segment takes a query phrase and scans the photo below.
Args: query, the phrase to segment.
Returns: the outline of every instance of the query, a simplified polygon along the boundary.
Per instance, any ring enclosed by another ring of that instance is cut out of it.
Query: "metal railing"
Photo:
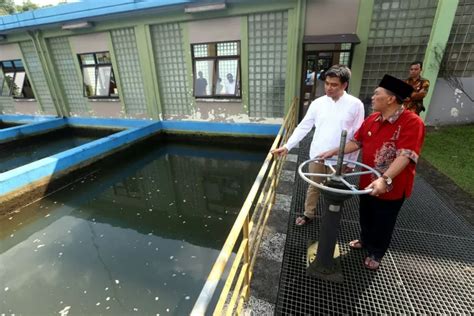
[[[275,194],[284,160],[284,158],[274,157],[269,151],[264,162],[237,218],[198,298],[190,315],[204,315],[207,310],[231,256],[236,244],[240,240],[237,250],[217,303],[214,309],[213,315],[227,315],[240,314],[245,302],[249,299],[250,282],[259,247],[267,220],[275,200]],[[271,150],[284,144],[295,128],[298,99],[294,98],[283,124],[272,145]]]

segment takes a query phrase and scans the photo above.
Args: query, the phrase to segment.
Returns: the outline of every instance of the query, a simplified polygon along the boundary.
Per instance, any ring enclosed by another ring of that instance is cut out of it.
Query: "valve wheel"
[[[356,188],[356,186],[351,184],[345,179],[346,177],[363,175],[368,174],[374,174],[377,178],[381,176],[380,172],[369,166],[364,164],[357,161],[347,160],[341,161],[345,164],[353,164],[362,168],[362,171],[359,171],[347,173],[342,173],[338,176],[336,170],[333,165],[326,165],[331,169],[332,173],[315,173],[303,172],[303,167],[311,162],[322,164],[326,161],[332,161],[336,162],[338,160],[335,158],[327,158],[325,159],[318,158],[314,159],[311,159],[304,162],[299,166],[298,171],[299,174],[302,179],[311,185],[315,186],[324,191],[329,191],[334,193],[356,195],[369,194],[373,189],[367,189],[361,190]],[[343,189],[335,188],[327,186],[322,183],[318,183],[310,179],[313,176],[327,178],[330,180],[340,182],[344,184],[348,189]]]

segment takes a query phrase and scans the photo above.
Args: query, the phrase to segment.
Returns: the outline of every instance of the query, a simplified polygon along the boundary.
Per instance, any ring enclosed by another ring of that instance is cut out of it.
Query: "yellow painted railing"
[[[240,314],[245,302],[249,297],[250,282],[258,250],[267,220],[275,200],[275,194],[284,160],[284,158],[274,157],[269,151],[264,162],[237,218],[198,298],[190,315],[204,315],[208,308],[218,285],[227,266],[232,263],[227,277],[212,315],[229,315]],[[297,115],[297,97],[292,102],[281,128],[272,145],[271,150],[280,146],[286,142],[296,125]],[[235,257],[229,262],[232,252],[240,240]]]

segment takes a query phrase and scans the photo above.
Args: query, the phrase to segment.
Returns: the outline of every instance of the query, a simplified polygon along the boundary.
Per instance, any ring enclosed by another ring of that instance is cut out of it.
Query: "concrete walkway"
[[[406,201],[399,216],[390,248],[378,272],[369,271],[362,266],[365,251],[351,251],[347,245],[350,240],[358,237],[359,232],[358,215],[358,197],[352,198],[345,203],[339,238],[344,281],[341,285],[305,276],[306,246],[309,240],[317,240],[319,231],[319,217],[309,225],[297,228],[293,223],[302,213],[307,184],[296,174],[297,166],[307,158],[310,137],[306,137],[297,148],[293,149],[287,157],[277,191],[276,203],[269,218],[254,270],[251,287],[251,297],[245,313],[254,315],[289,314],[296,315],[335,314],[451,314],[472,314],[474,303],[472,292],[474,285],[474,229],[458,212],[470,213],[452,206],[457,203],[451,203],[428,183],[423,176],[417,175],[413,196]],[[319,203],[319,214],[324,203]],[[467,205],[472,205],[472,201],[467,201]]]

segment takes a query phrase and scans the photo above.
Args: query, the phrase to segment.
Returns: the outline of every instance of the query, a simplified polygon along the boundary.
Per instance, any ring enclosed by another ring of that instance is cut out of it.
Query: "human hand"
[[[288,149],[285,147],[281,147],[271,150],[271,153],[275,155],[282,156],[284,156],[288,154]]]
[[[387,192],[388,190],[386,182],[382,177],[380,177],[368,185],[365,189],[369,189],[372,188],[372,190],[369,194],[373,196],[378,196]]]
[[[332,157],[338,153],[338,148],[334,148],[334,149],[326,151],[327,152],[320,153],[320,154],[315,157],[318,158],[324,159]]]

